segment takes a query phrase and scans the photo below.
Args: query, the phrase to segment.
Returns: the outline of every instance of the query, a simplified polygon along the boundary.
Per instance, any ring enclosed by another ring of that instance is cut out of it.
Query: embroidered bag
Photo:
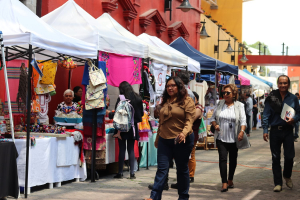
[[[44,65],[43,69],[43,76],[40,82],[41,84],[52,85],[54,84],[55,77],[57,69],[57,63],[52,63],[52,61],[49,61],[42,64]]]
[[[114,128],[122,132],[128,132],[131,128],[132,126],[134,135],[135,137],[134,118],[134,110],[133,106],[129,103],[130,101],[126,99],[124,95],[119,95],[120,99],[120,101],[118,105],[117,106],[113,120],[113,124]]]
[[[104,99],[104,95],[102,92],[103,96],[102,97],[97,99],[91,100],[86,100],[85,103],[85,109],[88,110],[99,108],[101,108],[105,107]]]
[[[89,76],[93,86],[96,86],[101,84],[106,83],[106,78],[102,70],[103,69],[99,69],[93,64],[91,60],[88,61],[89,69]]]
[[[101,90],[97,92],[90,92],[88,93],[87,91],[86,96],[86,100],[92,100],[100,98],[103,98],[104,96],[104,94],[102,90]]]
[[[94,85],[90,82],[92,81],[89,81],[89,85],[87,85],[87,86],[86,90],[87,88],[87,93],[93,93],[101,91],[107,88],[106,84],[101,84],[96,86],[92,86]]]

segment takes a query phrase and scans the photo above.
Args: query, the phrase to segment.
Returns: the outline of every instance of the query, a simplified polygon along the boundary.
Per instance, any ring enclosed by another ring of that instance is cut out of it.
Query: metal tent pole
[[[1,46],[2,60],[4,72],[5,84],[6,88],[6,92],[8,104],[9,115],[11,128],[11,134],[13,141],[14,142],[15,142],[14,135],[14,126],[12,112],[11,106],[10,93],[8,82],[7,72],[6,63],[5,59],[6,60],[8,56],[8,49],[6,49],[6,53],[5,54],[4,49],[3,36],[2,31],[0,31],[0,42]]]
[[[30,131],[30,127],[31,109],[31,82],[32,68],[31,64],[32,58],[32,45],[29,45],[29,63],[28,67],[29,71],[28,70],[27,91],[27,100],[26,104],[27,108],[27,128],[26,147],[26,164],[25,183],[25,198],[27,198],[28,190],[28,176],[29,158],[29,149]]]

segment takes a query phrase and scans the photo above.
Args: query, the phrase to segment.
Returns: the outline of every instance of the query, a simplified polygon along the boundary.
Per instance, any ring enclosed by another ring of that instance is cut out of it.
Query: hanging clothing
[[[149,114],[148,116],[147,112],[144,111],[144,114],[142,118],[142,122],[138,123],[139,132],[150,132],[151,130],[149,122]]]
[[[155,80],[155,92],[161,94],[162,94],[165,88],[166,79],[167,67],[167,66],[163,64],[153,63],[152,64],[153,73]]]
[[[118,54],[114,54],[105,52],[99,52],[99,61],[104,61],[106,64],[107,84],[117,87],[119,86],[121,82],[126,81],[130,84],[132,85],[136,84],[140,84],[142,83],[141,74],[141,66],[142,59],[140,58],[127,56]],[[121,74],[120,72],[121,69]]]
[[[37,94],[45,94],[55,91],[55,89],[54,85],[48,84],[50,85],[40,84],[40,82],[42,78],[39,74],[35,68],[33,68],[32,73],[33,82],[34,92]],[[41,70],[43,66],[43,64],[40,64],[38,66]]]
[[[208,86],[206,81],[204,81],[201,83],[196,82],[196,80],[193,80],[189,82],[189,84],[190,90],[195,91],[199,96],[199,97],[198,101],[201,108],[202,112],[204,112],[205,104],[205,96],[207,92]]]

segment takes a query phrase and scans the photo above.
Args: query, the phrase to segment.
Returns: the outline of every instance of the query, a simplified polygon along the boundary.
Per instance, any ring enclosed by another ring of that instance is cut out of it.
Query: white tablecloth
[[[79,165],[79,149],[78,145],[75,145],[73,137],[68,137],[66,138],[48,138],[36,139],[36,145],[29,148],[29,170],[28,187],[43,185],[47,183],[54,183],[61,182],[74,179],[75,178],[80,178],[82,181],[86,179],[86,167],[85,162],[81,168]],[[19,185],[25,187],[26,146],[26,139],[16,139],[15,143],[19,156],[17,160],[18,169]],[[73,149],[73,153],[78,154],[78,161],[76,165],[72,164],[68,166],[57,166],[58,156],[58,144],[62,144],[65,143],[65,145],[69,145],[69,149]]]

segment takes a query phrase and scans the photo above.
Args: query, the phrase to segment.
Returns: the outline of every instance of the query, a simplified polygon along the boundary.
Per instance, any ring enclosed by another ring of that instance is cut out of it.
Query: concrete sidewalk
[[[239,151],[238,164],[234,179],[235,188],[230,190],[226,193],[220,193],[221,181],[218,162],[218,154],[216,150],[196,150],[197,165],[195,178],[195,182],[191,184],[190,195],[190,200],[211,199],[264,199],[300,199],[300,142],[295,144],[296,156],[294,160],[294,166],[292,178],[294,185],[292,190],[283,185],[283,191],[279,193],[274,193],[273,175],[271,169],[272,161],[269,146],[262,138],[262,129],[252,132],[250,139],[252,147],[248,149]],[[29,200],[44,199],[49,199],[80,200],[86,199],[117,200],[141,200],[150,196],[150,191],[147,186],[154,181],[156,167],[150,167],[150,170],[141,169],[136,174],[137,179],[133,180],[126,179],[130,175],[126,171],[123,179],[113,179],[113,175],[102,176],[96,183],[84,182],[77,183],[73,182],[62,184],[62,188],[44,189],[33,192],[29,195]],[[171,189],[163,192],[163,200],[173,200],[178,199],[177,190]],[[169,184],[176,183],[176,169],[170,169],[170,179]],[[20,198],[24,198],[23,194]]]

